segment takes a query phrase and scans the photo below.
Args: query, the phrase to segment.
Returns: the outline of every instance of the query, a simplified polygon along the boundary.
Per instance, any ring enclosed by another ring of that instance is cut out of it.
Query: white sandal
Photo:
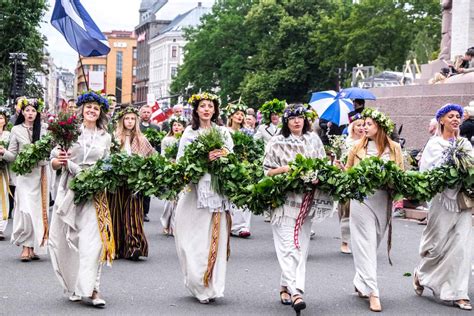
[[[453,301],[453,305],[456,307],[460,308],[462,310],[468,310],[468,311],[472,310],[472,306],[470,302],[468,301],[464,303],[460,303],[459,301]]]

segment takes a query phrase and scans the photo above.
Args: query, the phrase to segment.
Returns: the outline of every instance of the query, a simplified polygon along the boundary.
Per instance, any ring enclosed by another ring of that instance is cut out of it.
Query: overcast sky
[[[82,4],[91,16],[98,26],[104,32],[114,30],[128,30],[133,31],[139,20],[139,15],[138,11],[140,6],[141,0],[81,0]],[[48,50],[52,55],[57,66],[61,66],[73,71],[77,62],[77,54],[68,44],[59,32],[51,26],[50,21],[55,0],[48,0],[49,4],[49,9],[44,18],[45,22],[41,26],[41,31],[48,39]],[[198,0],[169,0],[167,4],[158,12],[157,19],[170,19],[197,6]],[[204,6],[211,7],[215,0],[200,0]]]

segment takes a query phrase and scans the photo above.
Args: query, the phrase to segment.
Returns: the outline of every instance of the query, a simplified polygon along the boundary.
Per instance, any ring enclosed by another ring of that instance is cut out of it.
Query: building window
[[[133,66],[132,71],[132,76],[136,76],[137,72],[137,67],[135,66]]]
[[[172,58],[176,58],[178,55],[178,47],[176,46],[172,46],[171,55]]]
[[[116,86],[115,91],[116,99],[117,103],[122,103],[122,78],[123,58],[123,52],[118,51],[116,57]]]
[[[137,59],[137,49],[135,46],[133,49],[133,59]]]
[[[171,67],[171,78],[174,78],[176,76],[177,72],[177,67]]]

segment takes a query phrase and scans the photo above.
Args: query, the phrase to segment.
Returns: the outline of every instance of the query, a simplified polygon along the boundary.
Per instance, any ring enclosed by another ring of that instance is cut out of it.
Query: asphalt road
[[[101,293],[107,304],[106,309],[98,310],[82,303],[70,303],[53,273],[49,257],[43,257],[40,262],[23,263],[19,261],[20,248],[12,245],[7,241],[0,242],[0,315],[207,315],[295,315],[291,307],[281,305],[279,301],[279,268],[274,249],[270,225],[260,217],[253,217],[251,239],[231,238],[232,255],[228,264],[225,297],[207,305],[200,305],[186,290],[177,260],[174,239],[163,235],[159,219],[162,209],[161,201],[153,200],[150,214],[151,222],[145,224],[150,248],[148,259],[138,262],[119,260],[115,261],[112,268],[104,267],[101,280]],[[372,314],[368,309],[368,302],[354,295],[352,280],[354,273],[352,256],[339,253],[339,232],[338,221],[335,217],[315,225],[316,237],[312,242],[307,267],[305,299],[308,305],[303,315],[337,315]],[[466,313],[444,303],[436,301],[427,290],[422,298],[415,296],[411,283],[413,278],[403,275],[412,272],[418,261],[418,246],[423,227],[407,220],[395,220],[393,232],[392,267],[387,261],[385,241],[379,251],[378,279],[384,315],[445,315]],[[474,288],[471,281],[470,294],[474,293]],[[12,231],[10,222],[7,236]]]

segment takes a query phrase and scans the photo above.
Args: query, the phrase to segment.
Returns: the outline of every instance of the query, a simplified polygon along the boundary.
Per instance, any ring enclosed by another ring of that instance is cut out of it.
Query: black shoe
[[[149,222],[150,220],[148,216],[146,214],[144,217],[144,222]]]

